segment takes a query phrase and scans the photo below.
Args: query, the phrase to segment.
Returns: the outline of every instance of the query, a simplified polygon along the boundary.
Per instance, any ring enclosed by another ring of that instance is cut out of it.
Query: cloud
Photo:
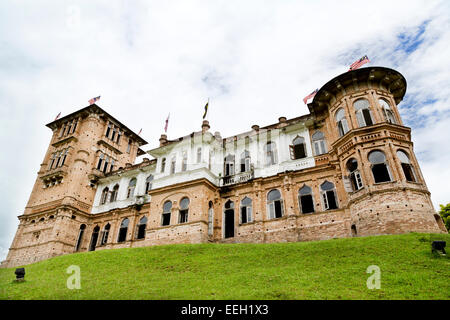
[[[412,127],[416,151],[435,205],[450,201],[442,177],[449,177],[449,169],[445,165],[449,151],[447,146],[450,93],[449,78],[450,9],[448,1],[381,1],[361,7],[361,1],[332,1],[200,1],[37,1],[23,5],[22,1],[2,1],[0,5],[0,109],[1,144],[10,147],[1,157],[0,246],[7,248],[11,243],[17,224],[16,216],[22,214],[52,133],[44,126],[61,111],[63,116],[87,105],[87,99],[101,95],[100,105],[136,132],[143,128],[142,136],[149,141],[148,149],[157,146],[167,115],[170,110],[169,138],[181,136],[200,128],[204,105],[210,97],[209,119],[212,131],[220,131],[224,137],[249,130],[252,124],[266,125],[275,122],[280,116],[295,117],[308,112],[301,99],[313,90],[347,69],[354,60],[367,54],[372,64],[395,68],[405,76],[408,82],[407,95],[399,107],[406,124]]]

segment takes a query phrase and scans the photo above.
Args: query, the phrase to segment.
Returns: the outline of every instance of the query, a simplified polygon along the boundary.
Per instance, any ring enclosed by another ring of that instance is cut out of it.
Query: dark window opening
[[[107,243],[109,234],[110,226],[109,222],[104,228],[104,229],[101,241],[101,245],[103,245]]]
[[[338,208],[337,205],[336,201],[335,194],[334,190],[331,190],[326,192],[326,196],[328,201],[328,210],[336,209]]]
[[[180,210],[179,215],[179,223],[184,223],[188,222],[188,210]]]
[[[353,237],[357,235],[357,230],[355,225],[353,224],[351,227],[352,237],[353,235]]]
[[[234,211],[233,209],[229,209],[225,211],[225,238],[229,238],[234,237]]]
[[[363,109],[362,112],[365,122],[366,126],[369,126],[373,124],[372,118],[371,117],[369,109]]]
[[[145,216],[141,218],[138,225],[137,236],[136,238],[139,239],[144,239],[145,237],[146,229],[147,219]]]
[[[118,241],[119,242],[123,242],[126,240],[128,227],[129,222],[128,218],[125,218],[122,222],[119,230]]]
[[[402,165],[403,171],[405,175],[406,180],[411,182],[415,182],[415,180],[414,173],[413,173],[411,165],[404,163],[400,164]]]
[[[249,222],[247,220],[247,207],[241,207],[241,223],[245,223]]]
[[[83,223],[80,227],[79,233],[76,245],[75,251],[79,251],[81,247],[82,240],[85,228],[86,228],[86,225],[84,224]]]
[[[372,166],[372,172],[374,177],[375,183],[387,182],[391,181],[388,170],[386,164],[382,163],[380,164],[376,164]]]
[[[307,213],[313,213],[314,211],[314,206],[313,199],[312,195],[308,194],[310,195],[304,195],[300,196],[300,201],[301,205],[302,213],[306,214]]]
[[[165,226],[170,225],[170,213],[163,213],[162,218],[162,226]]]
[[[96,226],[93,231],[89,248],[89,251],[95,251],[99,234],[99,230],[100,230],[99,226]]]
[[[275,202],[274,200],[275,214],[275,218],[278,218],[282,217],[282,207],[281,202],[280,200],[276,200]]]

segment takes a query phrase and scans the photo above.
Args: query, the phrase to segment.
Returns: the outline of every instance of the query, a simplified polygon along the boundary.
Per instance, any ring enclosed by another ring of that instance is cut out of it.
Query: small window
[[[371,168],[375,183],[387,182],[391,181],[391,179],[388,166],[385,155],[383,152],[376,150],[371,152],[370,152],[368,156],[369,161],[371,164]]]
[[[101,245],[103,245],[107,243],[108,241],[109,232],[110,228],[110,224],[108,223],[107,223],[104,228],[102,234],[101,241]]]
[[[276,164],[278,162],[277,155],[277,150],[275,142],[269,141],[265,146],[266,166],[268,166]]]
[[[202,148],[198,148],[197,151],[197,163],[201,163],[202,159]]]
[[[312,193],[312,189],[309,186],[305,185],[300,189],[299,190],[298,194],[299,200],[300,210],[303,214],[312,213],[314,212],[314,202]]]
[[[164,173],[165,169],[166,162],[166,158],[162,158],[161,163],[161,173]]]
[[[162,222],[162,226],[165,226],[170,225],[170,219],[171,215],[172,203],[171,201],[166,201],[163,206]]]
[[[352,158],[350,159],[349,159],[346,165],[349,173],[349,176],[352,187],[352,190],[355,191],[360,190],[363,186],[362,179],[360,173],[358,169],[358,163],[356,159]]]
[[[267,198],[267,204],[269,216],[269,219],[279,218],[283,216],[283,204],[280,191],[276,189],[273,189],[268,193]]]
[[[112,172],[114,169],[115,164],[115,160],[113,159],[111,159],[111,163],[109,172]]]
[[[64,165],[68,152],[69,149],[64,149],[66,150],[62,151],[62,160],[60,166],[62,167]]]
[[[111,191],[110,202],[115,202],[117,199],[118,192],[119,188],[119,186],[117,183],[113,188],[112,193]]]
[[[390,106],[385,100],[381,99],[378,99],[379,103],[381,106],[383,110],[384,115],[387,122],[391,123],[396,124],[396,122],[394,114]]]
[[[129,153],[131,152],[132,143],[133,143],[132,139],[129,139],[128,142],[127,148],[126,152]]]
[[[105,187],[102,192],[100,204],[102,205],[106,203],[108,196],[109,192],[109,188],[107,187]]]
[[[184,223],[188,222],[189,201],[189,199],[185,197],[180,202],[179,219],[179,223]]]
[[[231,176],[235,174],[235,156],[233,155],[229,155],[224,158],[225,165],[224,172],[224,176]]]
[[[407,181],[411,182],[415,182],[417,181],[415,173],[412,165],[410,160],[408,156],[404,151],[400,150],[397,151],[397,156],[401,163],[401,166],[403,170],[404,175]]]
[[[183,172],[187,170],[187,153],[185,152],[183,152],[182,165],[182,170]]]
[[[251,161],[250,154],[246,149],[241,155],[241,166],[240,171],[243,172],[249,172],[251,169]]]
[[[147,217],[143,216],[139,221],[137,228],[137,234],[136,239],[144,239],[145,237],[147,221]]]
[[[104,172],[102,173],[106,173],[108,168],[109,160],[110,159],[109,156],[105,156],[105,161],[104,166],[102,171]]]
[[[359,127],[361,127],[373,125],[373,122],[371,112],[369,108],[370,105],[368,100],[364,99],[360,99],[356,101],[355,101],[353,105],[356,112],[356,116],[358,123]]]
[[[240,220],[241,224],[252,222],[252,200],[248,197],[244,197],[246,198],[242,199],[240,208],[241,210]]]
[[[113,125],[111,137],[110,139],[113,141],[115,141],[117,130],[118,129],[114,126]]]
[[[347,121],[345,114],[345,112],[343,108],[341,108],[336,112],[335,119],[336,117],[336,122],[339,134],[340,137],[344,136],[349,130],[348,124]]]
[[[312,136],[313,146],[315,156],[327,153],[327,151],[324,134],[320,131],[316,131]]]
[[[56,153],[53,153],[51,157],[50,163],[48,169],[49,170],[51,170],[53,167],[54,161],[55,163]]]
[[[149,175],[146,179],[146,184],[145,191],[146,195],[150,189],[151,190],[152,187],[153,175]]]
[[[103,163],[104,155],[102,152],[99,157],[98,163],[97,166],[97,170],[101,170],[102,165]]]
[[[307,157],[305,139],[302,137],[297,136],[293,141],[291,146],[290,147],[291,158],[292,160],[299,159]]]
[[[74,122],[72,129],[72,133],[74,133],[76,129],[78,121],[78,119],[75,119]]]
[[[119,144],[121,136],[122,136],[122,133],[119,128],[118,133],[116,143]]]
[[[108,123],[108,124],[105,135],[108,139],[112,128],[112,124],[110,123]]]
[[[130,219],[126,218],[122,221],[119,231],[118,240],[119,243],[122,242],[126,241],[127,233],[128,228],[129,220]]]
[[[134,193],[136,185],[136,180],[137,182],[136,178],[132,178],[129,183],[127,194],[127,199],[128,199],[134,196]]]
[[[176,170],[176,156],[173,156],[171,160],[171,164],[170,171],[171,174],[174,174]]]
[[[337,203],[337,199],[335,187],[333,183],[326,181],[320,186],[320,187],[324,208],[326,210],[331,210],[336,209],[338,208]]]

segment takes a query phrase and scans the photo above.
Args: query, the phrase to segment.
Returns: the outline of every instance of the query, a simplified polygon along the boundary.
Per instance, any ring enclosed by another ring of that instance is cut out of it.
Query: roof
[[[58,126],[64,122],[74,117],[75,115],[80,114],[80,115],[84,114],[88,115],[90,113],[97,113],[104,114],[108,118],[121,127],[124,131],[128,131],[131,137],[137,141],[141,145],[146,145],[147,141],[142,138],[107,112],[96,104],[93,104],[74,112],[67,115],[63,117],[46,124],[46,126],[52,129]]]

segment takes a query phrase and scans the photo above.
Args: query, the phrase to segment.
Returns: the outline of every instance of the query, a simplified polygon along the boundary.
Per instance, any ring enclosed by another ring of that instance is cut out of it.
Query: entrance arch
[[[229,200],[225,203],[224,214],[224,238],[230,238],[234,237],[235,229],[234,207],[234,203],[230,200]]]

